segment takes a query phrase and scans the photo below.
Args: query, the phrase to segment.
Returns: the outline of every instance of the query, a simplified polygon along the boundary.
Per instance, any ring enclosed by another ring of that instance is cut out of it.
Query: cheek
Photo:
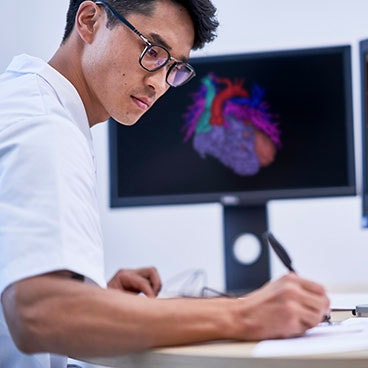
[[[96,95],[99,99],[104,100],[110,99],[120,95],[121,95],[123,90],[127,85],[126,77],[127,73],[120,67],[121,63],[114,59],[107,57],[100,52],[89,55],[87,53],[84,63],[85,77],[91,91],[90,91],[92,95]]]

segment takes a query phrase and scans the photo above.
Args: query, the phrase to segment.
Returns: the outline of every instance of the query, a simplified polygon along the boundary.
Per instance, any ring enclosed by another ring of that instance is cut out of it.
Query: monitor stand
[[[237,295],[246,293],[258,288],[270,279],[269,247],[264,244],[262,240],[262,233],[267,230],[267,211],[266,204],[262,205],[250,206],[223,206],[224,236],[225,264],[225,278],[226,292]]]

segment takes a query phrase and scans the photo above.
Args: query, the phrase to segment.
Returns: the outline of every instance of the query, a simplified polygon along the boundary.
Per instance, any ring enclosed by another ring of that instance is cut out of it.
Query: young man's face
[[[105,28],[106,16],[105,9],[101,5],[99,9],[100,19],[99,28],[92,43],[87,45],[84,50],[82,62],[85,80],[92,109],[101,121],[111,117],[125,125],[132,125],[168,90],[169,86],[166,81],[166,76],[171,63],[156,71],[149,72],[142,68],[139,62],[139,58],[146,44],[129,28],[121,22],[112,29]],[[189,54],[194,40],[194,31],[191,19],[186,10],[180,6],[167,1],[158,1],[153,14],[149,17],[139,14],[131,14],[126,18],[135,27],[152,43],[164,43],[173,58],[181,61],[189,58]]]

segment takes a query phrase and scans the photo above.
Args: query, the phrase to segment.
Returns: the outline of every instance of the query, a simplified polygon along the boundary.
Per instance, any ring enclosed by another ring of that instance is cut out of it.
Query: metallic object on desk
[[[361,305],[357,305],[355,311],[354,309],[353,314],[357,317],[368,317],[368,304],[359,304]]]

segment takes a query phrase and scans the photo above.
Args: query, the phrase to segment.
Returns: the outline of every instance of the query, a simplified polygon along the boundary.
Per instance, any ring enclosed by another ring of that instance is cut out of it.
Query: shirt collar
[[[86,137],[91,143],[92,137],[91,132],[85,108],[81,98],[73,84],[55,69],[41,59],[24,54],[22,54],[14,58],[6,70],[19,73],[20,70],[23,73],[35,73],[47,81],[55,91],[61,103],[69,113],[72,121]]]

